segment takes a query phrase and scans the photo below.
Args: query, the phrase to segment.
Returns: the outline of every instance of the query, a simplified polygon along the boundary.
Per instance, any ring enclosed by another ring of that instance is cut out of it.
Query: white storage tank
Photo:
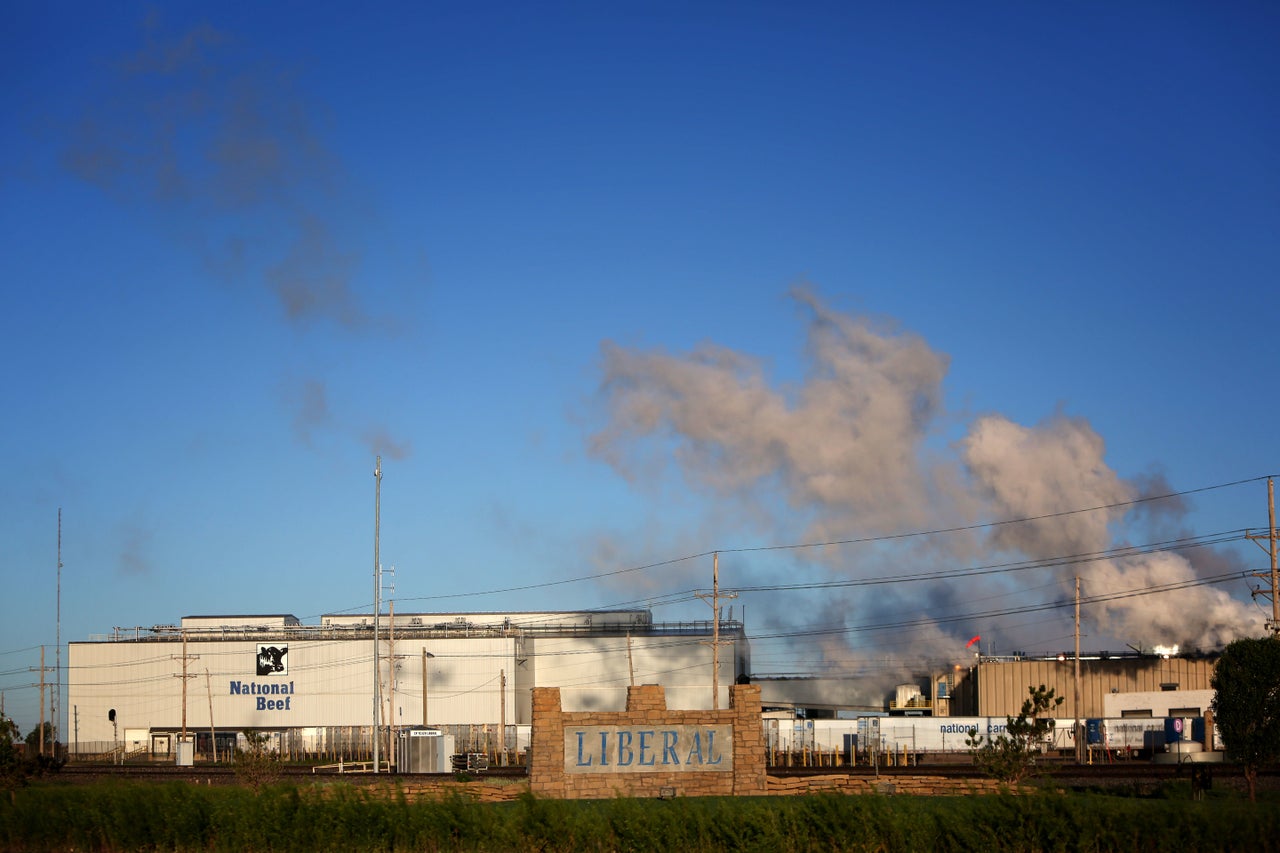
[[[895,707],[900,708],[908,707],[922,703],[923,695],[919,685],[912,683],[903,683],[896,686],[896,700]]]

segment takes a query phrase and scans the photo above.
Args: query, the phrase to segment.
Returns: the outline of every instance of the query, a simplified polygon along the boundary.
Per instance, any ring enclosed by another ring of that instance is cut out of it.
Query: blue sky
[[[473,595],[618,571],[721,549],[725,583],[764,586],[1064,556],[1077,549],[1266,526],[1265,476],[1275,472],[1273,365],[1280,216],[1278,11],[1271,4],[901,4],[889,10],[843,4],[383,4],[356,12],[346,4],[21,4],[12,5],[0,52],[0,203],[4,440],[0,463],[0,566],[7,591],[0,641],[0,688],[24,732],[36,720],[38,645],[54,645],[57,509],[63,508],[62,641],[204,613],[293,613],[303,618],[370,605],[375,454],[383,455],[381,550],[401,610],[579,609],[671,596],[656,618],[705,618],[706,606],[681,593],[710,584],[710,559],[497,595]],[[749,628],[786,635],[809,625],[856,627],[883,613],[891,629],[762,640],[753,646],[761,671],[792,672],[920,651],[908,619],[943,620],[923,633],[933,652],[981,632],[1000,648],[1057,649],[1063,631],[1010,613],[1064,595],[1062,571],[1035,577],[902,588],[875,603],[856,590],[743,593]],[[733,549],[874,537],[1078,510],[1235,482],[1142,512],[1105,512],[1068,536],[971,534],[777,552]],[[1102,647],[1155,642],[1162,625],[1134,611],[1099,617],[1089,634]],[[1235,540],[1189,558],[1195,577],[1267,564],[1255,545]],[[1222,591],[1222,622],[1259,613],[1241,578],[1188,592]],[[1157,567],[1106,564],[1116,576],[1163,578]],[[997,616],[947,622],[1001,596]],[[1153,608],[1177,611],[1174,597],[1145,596]],[[1210,628],[1183,641],[1230,638]]]

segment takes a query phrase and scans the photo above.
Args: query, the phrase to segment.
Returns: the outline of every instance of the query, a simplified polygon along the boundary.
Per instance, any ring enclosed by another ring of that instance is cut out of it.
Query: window
[[[1188,707],[1186,708],[1169,708],[1168,717],[1202,717],[1201,709],[1196,707]]]
[[[1160,687],[1162,691],[1169,692],[1178,690],[1180,684],[1175,682],[1173,683],[1161,683]]]
[[[1152,717],[1152,713],[1151,709],[1135,709],[1131,710],[1121,710],[1121,718],[1148,718]]]

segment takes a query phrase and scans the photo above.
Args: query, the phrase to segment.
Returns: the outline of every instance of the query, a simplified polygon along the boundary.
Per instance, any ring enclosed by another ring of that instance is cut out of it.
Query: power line
[[[598,580],[675,565],[708,557],[716,553],[745,553],[807,549],[860,544],[870,544],[986,529],[1040,521],[1149,503],[1235,487],[1267,480],[1269,475],[1218,484],[1083,508],[937,529],[815,542],[783,543],[769,545],[713,548],[697,553],[615,570],[553,581],[479,591],[399,598],[403,602],[445,600],[500,595],[549,588],[588,581]],[[373,606],[366,604],[330,612],[336,614],[357,611]]]
[[[733,587],[735,592],[772,592],[811,589],[830,589],[962,578],[1048,568],[1054,568],[1148,554],[1184,550],[1221,544],[1244,539],[1244,530],[1237,530],[1135,546],[1128,546],[1096,552],[1043,559],[982,565],[963,569],[941,570],[900,575],[808,583]]]
[[[854,544],[865,544],[952,533],[971,531],[1023,523],[1039,521],[1175,498],[1210,491],[1223,489],[1266,480],[1269,476],[1262,476],[1221,484],[1151,496],[1091,507],[982,523],[923,531],[910,532],[821,542],[718,549],[721,553],[740,553],[760,551],[799,549]],[[706,556],[707,552],[698,556]]]
[[[1003,616],[1068,608],[1075,606],[1071,600],[1062,600],[1013,608],[992,610],[936,617],[922,617],[908,620],[864,625],[817,628],[755,635],[751,637],[752,641],[768,639],[791,639],[799,637],[822,636],[901,629],[995,618]],[[1248,576],[1248,571],[1235,571],[1229,573],[1208,577],[1091,596],[1081,599],[1081,604],[1096,604],[1221,583]]]

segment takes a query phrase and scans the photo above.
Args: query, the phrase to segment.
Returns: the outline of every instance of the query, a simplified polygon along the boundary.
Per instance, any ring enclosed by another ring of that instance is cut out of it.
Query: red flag
[[[968,648],[980,641],[980,636],[975,635],[966,645],[966,648]]]

